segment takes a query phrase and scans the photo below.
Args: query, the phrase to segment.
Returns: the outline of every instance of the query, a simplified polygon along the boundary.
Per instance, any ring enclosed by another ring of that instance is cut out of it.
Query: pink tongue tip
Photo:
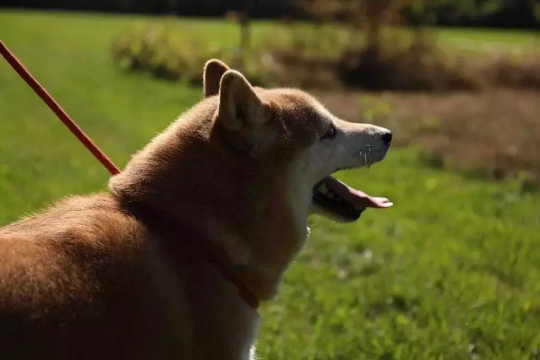
[[[329,188],[350,204],[357,209],[362,209],[366,207],[363,203],[366,197],[366,194],[349,186],[346,184],[330,176],[328,176],[323,180],[327,187]]]

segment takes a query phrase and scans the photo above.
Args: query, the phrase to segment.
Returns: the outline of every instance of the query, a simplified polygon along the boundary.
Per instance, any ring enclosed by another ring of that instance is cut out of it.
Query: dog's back
[[[110,195],[96,195],[89,197],[75,197],[61,203],[48,211],[31,218],[25,219],[0,229],[0,325],[0,358],[11,358],[10,354],[18,354],[17,358],[34,357],[39,351],[44,359],[47,353],[71,353],[70,347],[76,348],[84,338],[85,343],[93,340],[85,337],[92,333],[91,328],[99,327],[101,334],[108,329],[113,331],[116,322],[130,321],[128,316],[119,310],[129,308],[129,304],[111,307],[116,301],[126,296],[115,290],[131,291],[124,286],[134,274],[132,264],[144,253],[145,243],[144,230],[135,218],[124,215],[119,209],[118,205]],[[106,347],[107,336],[98,336],[94,348]],[[100,323],[106,318],[108,323]],[[114,337],[114,341],[122,340]]]

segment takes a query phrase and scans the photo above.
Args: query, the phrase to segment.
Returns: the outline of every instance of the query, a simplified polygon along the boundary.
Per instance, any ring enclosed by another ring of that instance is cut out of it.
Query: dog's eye
[[[322,136],[321,140],[326,139],[331,139],[335,137],[336,133],[336,129],[334,125],[332,124],[331,124],[324,135]]]

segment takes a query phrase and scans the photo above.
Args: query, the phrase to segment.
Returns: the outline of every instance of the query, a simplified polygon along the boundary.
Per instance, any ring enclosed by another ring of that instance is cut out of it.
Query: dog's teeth
[[[324,194],[326,194],[328,191],[329,190],[325,184],[321,184],[318,188],[317,190],[321,193]]]

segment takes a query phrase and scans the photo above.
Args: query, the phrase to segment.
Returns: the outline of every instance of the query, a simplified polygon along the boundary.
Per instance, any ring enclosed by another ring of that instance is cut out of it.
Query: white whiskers
[[[359,155],[360,156],[363,158],[366,168],[368,169],[371,167],[372,163],[372,155],[373,153],[371,145],[365,145],[368,151],[360,150]]]

